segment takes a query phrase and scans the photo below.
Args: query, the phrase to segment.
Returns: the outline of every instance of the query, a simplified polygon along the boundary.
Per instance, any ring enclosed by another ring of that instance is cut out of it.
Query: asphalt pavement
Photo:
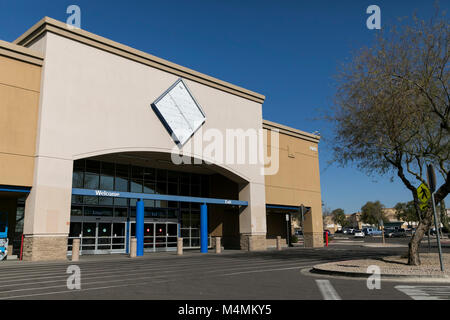
[[[380,289],[368,289],[367,279],[344,278],[310,274],[309,270],[316,264],[333,261],[380,257],[406,253],[403,246],[390,248],[362,247],[360,240],[344,239],[344,245],[337,240],[327,248],[310,249],[298,247],[285,249],[281,251],[270,250],[263,252],[226,251],[221,254],[192,252],[187,252],[182,256],[178,256],[174,253],[151,253],[139,258],[131,259],[124,255],[92,256],[82,256],[79,262],[53,262],[43,263],[9,262],[0,264],[0,271],[3,276],[0,280],[0,300],[27,299],[100,300],[104,299],[165,300],[317,300],[398,300],[421,299],[450,299],[450,288],[448,284],[432,283],[428,284],[388,282],[383,280]],[[395,243],[405,243],[405,240],[399,240]],[[449,248],[445,246],[444,251],[448,252]]]

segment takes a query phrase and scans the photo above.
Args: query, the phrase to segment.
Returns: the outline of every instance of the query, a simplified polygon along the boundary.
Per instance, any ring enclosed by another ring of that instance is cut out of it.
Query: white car
[[[355,230],[352,228],[346,228],[343,230],[343,234],[353,234],[351,233]]]
[[[361,230],[355,230],[354,233],[354,237],[357,238],[363,238],[365,237],[365,233]]]

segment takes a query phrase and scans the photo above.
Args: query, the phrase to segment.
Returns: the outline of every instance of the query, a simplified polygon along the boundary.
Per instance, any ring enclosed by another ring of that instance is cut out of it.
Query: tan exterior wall
[[[23,48],[0,41],[0,157],[0,185],[25,186],[31,187],[33,183],[34,160],[36,145],[36,137],[41,73],[40,56],[36,53],[37,58],[31,62],[28,49]]]
[[[16,46],[8,44],[2,52],[0,45],[0,96],[6,96],[0,102],[0,184],[33,186],[25,208],[24,234],[28,237],[26,257],[32,260],[44,259],[35,253],[39,245],[57,241],[59,249],[54,252],[53,258],[62,259],[65,255],[65,242],[69,230],[73,160],[112,153],[135,151],[171,153],[174,143],[150,107],[151,103],[180,77],[184,78],[188,86],[205,111],[207,119],[203,129],[217,129],[225,135],[227,129],[259,130],[263,128],[280,130],[280,146],[272,146],[266,140],[266,147],[273,152],[279,152],[279,171],[275,175],[263,176],[261,164],[215,164],[221,169],[238,177],[240,182],[237,192],[238,199],[248,201],[249,205],[235,216],[228,216],[229,222],[215,224],[210,230],[212,234],[233,237],[243,249],[262,250],[266,248],[266,203],[293,206],[304,205],[313,209],[305,218],[305,238],[308,246],[321,246],[322,219],[318,154],[318,137],[262,120],[263,96],[149,55],[81,30],[68,30],[64,24],[53,20],[45,19],[16,41],[29,47],[14,51]],[[196,151],[183,147],[184,155],[202,158]],[[45,62],[41,84],[41,69],[45,56]],[[239,230],[228,228],[232,225],[239,225]],[[4,53],[15,51],[7,58]],[[227,212],[216,212],[226,217]],[[214,159],[202,159],[213,163]],[[40,51],[35,56],[32,50]]]
[[[290,206],[298,206],[303,205],[311,208],[311,212],[305,215],[305,241],[308,237],[312,242],[308,244],[315,247],[323,245],[322,237],[323,229],[322,209],[318,147],[319,137],[306,133],[268,121],[264,121],[264,129],[269,130],[279,130],[279,146],[272,146],[270,137],[271,133],[269,133],[266,143],[269,155],[274,152],[279,152],[279,168],[277,173],[273,175],[266,175],[265,179],[266,199],[267,204]]]
[[[73,160],[108,154],[133,151],[170,153],[177,147],[151,107],[151,103],[175,82],[183,72],[189,72],[184,79],[190,90],[202,107],[207,118],[202,130],[217,129],[226,137],[226,129],[262,130],[262,103],[264,97],[185,69],[180,71],[166,70],[168,63],[155,65],[155,58],[83,31],[69,30],[65,24],[56,22],[43,22],[39,37],[26,44],[32,49],[39,50],[45,58],[38,127],[38,136],[33,184],[25,209],[24,234],[30,237],[66,237],[69,233]],[[236,176],[240,182],[238,198],[249,202],[239,215],[239,227],[240,239],[248,248],[263,249],[266,232],[264,177],[261,164],[221,164],[212,159],[205,159],[187,144],[183,148],[183,154],[211,162],[221,169]],[[192,142],[202,133],[199,129],[192,138]],[[54,33],[50,28],[59,28]],[[171,68],[180,68],[171,64]]]

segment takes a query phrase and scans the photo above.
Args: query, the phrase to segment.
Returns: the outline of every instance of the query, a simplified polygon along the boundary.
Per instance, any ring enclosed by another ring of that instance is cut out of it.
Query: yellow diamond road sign
[[[428,187],[423,183],[417,188],[417,193],[420,204],[419,207],[420,205],[421,210],[425,209],[428,205],[428,202],[431,197],[431,193]]]

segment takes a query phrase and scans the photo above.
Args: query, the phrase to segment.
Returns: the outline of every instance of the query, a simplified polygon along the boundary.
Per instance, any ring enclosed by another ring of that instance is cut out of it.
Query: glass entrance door
[[[113,223],[112,226],[112,252],[125,252],[126,246],[126,223],[121,222],[123,223]]]
[[[178,223],[174,222],[144,222],[144,252],[167,251],[176,250],[178,233]],[[136,226],[135,222],[130,222],[130,237],[136,237]]]
[[[68,245],[69,243],[68,250],[71,253],[73,240],[75,238],[80,238],[80,254],[96,254],[119,253],[125,253],[126,245],[126,222],[122,221],[119,222],[71,222]]]
[[[96,250],[111,250],[112,241],[112,237],[111,233],[112,229],[111,227],[111,223],[98,223],[97,226],[97,246]]]
[[[164,223],[158,223],[154,226],[156,226],[155,241],[155,247],[156,251],[165,251],[167,239],[166,240],[167,234],[167,225]]]
[[[178,224],[172,223],[168,223],[167,226],[167,248],[175,248],[177,247],[178,229]]]
[[[90,253],[94,253],[96,251],[97,247],[97,223],[93,222],[84,222],[82,228],[81,239],[80,248],[80,252]]]
[[[154,239],[155,229],[154,231],[155,225],[152,223],[144,223],[144,251],[153,251],[155,242]]]

